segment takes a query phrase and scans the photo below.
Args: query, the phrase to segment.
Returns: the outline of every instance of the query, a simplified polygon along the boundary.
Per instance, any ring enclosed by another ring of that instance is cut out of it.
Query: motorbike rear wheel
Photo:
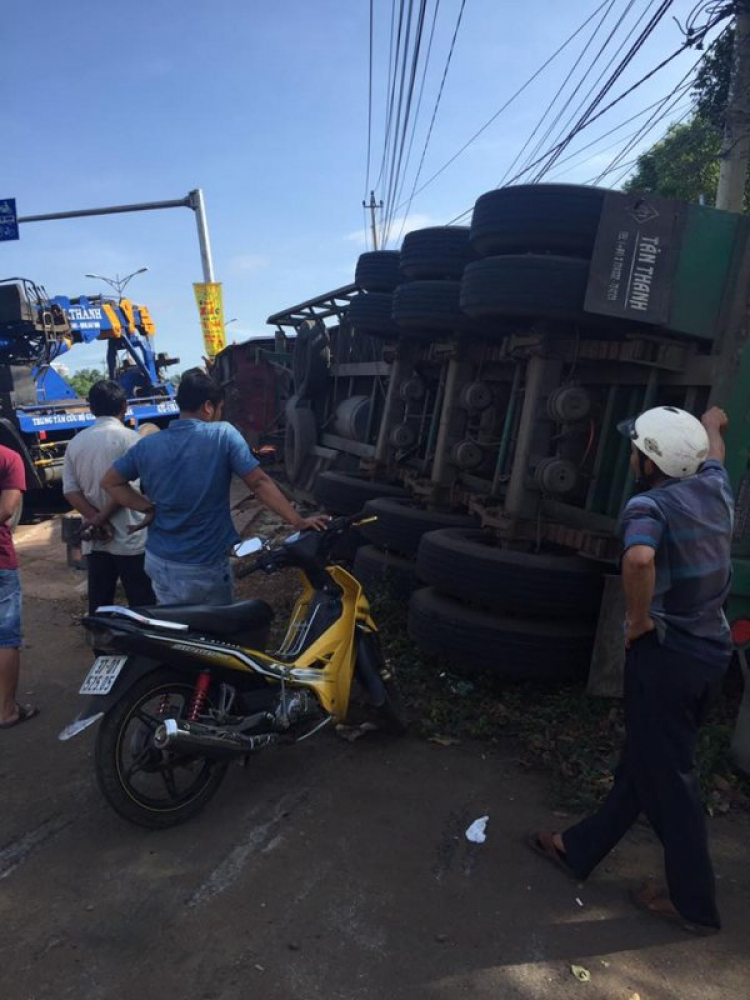
[[[164,829],[183,823],[198,813],[216,793],[227,771],[228,763],[182,752],[158,750],[153,744],[153,733],[166,718],[183,718],[187,716],[193,693],[192,684],[183,676],[165,668],[156,670],[137,681],[103,719],[100,725],[95,752],[95,765],[98,785],[109,805],[123,818],[135,824],[152,829]]]

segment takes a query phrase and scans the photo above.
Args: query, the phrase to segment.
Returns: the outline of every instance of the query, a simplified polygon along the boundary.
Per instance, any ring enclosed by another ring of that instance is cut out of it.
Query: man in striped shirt
[[[650,913],[674,922],[695,933],[712,933],[720,928],[695,757],[697,734],[731,657],[730,633],[723,609],[732,582],[730,552],[733,521],[733,497],[723,462],[726,413],[714,407],[699,420],[674,407],[658,407],[619,427],[632,441],[631,465],[643,491],[628,502],[621,520],[623,545],[622,576],[626,602],[625,745],[612,789],[598,812],[562,833],[543,832],[532,836],[529,846],[579,880],[584,879],[621,839],[642,812],[646,815],[663,845],[667,892],[648,885],[631,895],[635,903]]]

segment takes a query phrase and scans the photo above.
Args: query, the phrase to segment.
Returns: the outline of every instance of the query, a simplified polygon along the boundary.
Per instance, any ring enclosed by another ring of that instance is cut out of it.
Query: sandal
[[[553,841],[554,832],[531,832],[526,835],[525,844],[535,853],[549,861],[561,870],[573,880],[580,881],[575,873],[569,866],[565,860],[565,855],[558,850]]]
[[[695,923],[684,918],[674,906],[666,890],[658,888],[652,884],[647,883],[637,890],[631,890],[629,894],[632,902],[640,909],[647,913],[679,926],[690,933],[701,936],[708,936],[719,932],[719,928],[714,926]]]
[[[9,729],[14,727],[33,718],[39,714],[39,710],[35,706],[29,705],[22,705],[16,702],[18,713],[16,718],[10,721],[4,722],[0,722],[0,729]]]

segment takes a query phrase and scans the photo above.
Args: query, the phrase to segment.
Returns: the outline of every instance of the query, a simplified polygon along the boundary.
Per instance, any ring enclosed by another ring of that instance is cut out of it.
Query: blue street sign
[[[0,199],[0,241],[15,240],[19,240],[19,231],[15,199],[8,198],[6,199]]]

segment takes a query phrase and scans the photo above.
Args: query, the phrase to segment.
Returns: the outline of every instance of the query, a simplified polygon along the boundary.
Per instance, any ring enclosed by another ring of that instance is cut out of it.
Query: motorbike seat
[[[262,630],[269,626],[274,616],[272,608],[264,600],[248,600],[222,606],[200,605],[163,605],[132,609],[152,619],[189,625],[190,630],[216,635],[229,636],[257,629]]]

